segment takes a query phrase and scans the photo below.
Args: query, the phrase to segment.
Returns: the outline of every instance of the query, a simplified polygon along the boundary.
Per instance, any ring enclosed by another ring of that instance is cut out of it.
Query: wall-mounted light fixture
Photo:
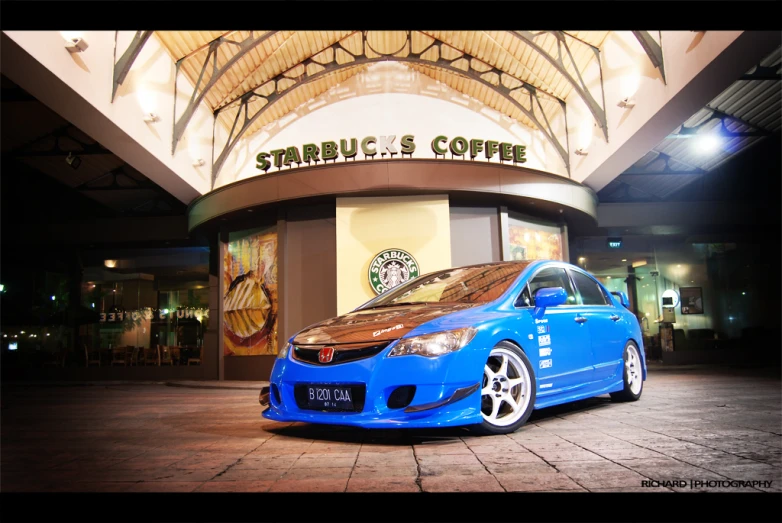
[[[145,114],[143,120],[148,123],[153,123],[159,121],[159,116],[154,113],[149,113]]]
[[[65,159],[66,163],[72,167],[70,168],[76,169],[80,166],[82,161],[81,158],[75,155],[71,152],[70,151],[68,155]]]
[[[633,108],[636,104],[635,100],[631,98],[627,97],[619,101],[618,106],[624,108]]]
[[[65,47],[69,53],[81,53],[87,50],[89,46],[84,38],[73,36],[73,37],[65,39]]]
[[[588,151],[584,148],[578,148],[575,152],[576,156],[577,155],[585,156],[588,155]]]
[[[117,260],[104,260],[104,266],[108,268],[115,268],[117,265]]]
[[[204,165],[205,165],[205,161],[203,159],[199,158],[195,160],[194,160],[192,165],[195,167],[200,167]]]

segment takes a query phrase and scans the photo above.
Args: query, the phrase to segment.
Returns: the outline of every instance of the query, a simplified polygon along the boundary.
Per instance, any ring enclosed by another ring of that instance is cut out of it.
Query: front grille
[[[294,346],[293,351],[293,355],[296,360],[319,366],[329,366],[363,359],[371,357],[379,353],[391,343],[389,342],[383,342],[379,344],[351,344],[335,345],[301,346]],[[334,347],[334,352],[332,361],[327,363],[321,363],[318,356],[320,351],[323,347]]]

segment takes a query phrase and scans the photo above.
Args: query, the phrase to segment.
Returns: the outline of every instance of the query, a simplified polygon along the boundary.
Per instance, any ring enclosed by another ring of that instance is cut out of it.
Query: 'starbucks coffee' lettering
[[[337,160],[341,155],[345,160],[355,158],[360,150],[365,159],[374,159],[379,153],[379,157],[394,156],[401,152],[402,157],[411,155],[416,151],[415,136],[409,134],[401,137],[397,146],[396,135],[387,135],[367,136],[360,140],[352,138],[303,144],[301,148],[294,146],[258,153],[256,157],[256,169],[266,171],[273,165],[278,168],[306,163],[308,165],[322,161]],[[470,139],[460,136],[450,138],[445,135],[438,135],[431,142],[430,146],[435,155],[445,157],[450,151],[451,157],[458,156],[464,158],[468,155],[472,161],[482,153],[487,160],[498,157],[502,162],[526,163],[526,146],[492,140]]]

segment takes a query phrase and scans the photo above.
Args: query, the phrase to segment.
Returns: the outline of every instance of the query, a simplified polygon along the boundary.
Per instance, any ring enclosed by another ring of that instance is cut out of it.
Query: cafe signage
[[[173,310],[163,309],[153,311],[151,308],[131,311],[121,311],[106,313],[100,313],[100,322],[116,322],[161,319],[165,319],[168,317],[180,319],[192,318],[199,319],[209,317],[209,309],[204,309],[190,308]]]
[[[412,157],[416,150],[415,135],[403,135],[398,141],[396,135],[378,136],[367,136],[360,140],[352,138],[303,144],[302,146],[291,146],[258,153],[256,157],[256,168],[264,172],[273,166],[279,168],[297,166],[303,163],[311,164],[329,160],[336,161],[340,156],[344,159],[355,159],[360,152],[366,160],[373,160],[379,153],[382,158],[388,156],[392,158],[396,155]],[[515,164],[522,164],[526,162],[526,146],[493,140],[475,139],[468,139],[462,136],[450,137],[446,135],[438,135],[429,144],[436,157],[450,155],[472,160],[479,159],[488,161],[494,158]]]
[[[411,254],[403,250],[394,248],[392,249],[387,249],[379,253],[371,260],[368,274],[370,286],[376,294],[381,294],[384,292],[418,277],[420,273],[418,264]]]

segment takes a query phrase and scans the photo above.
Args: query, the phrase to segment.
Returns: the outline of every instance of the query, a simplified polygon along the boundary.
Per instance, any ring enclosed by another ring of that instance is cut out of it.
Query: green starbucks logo
[[[419,276],[419,267],[417,261],[406,251],[399,249],[387,249],[376,255],[372,260],[369,267],[369,283],[373,290],[377,294],[381,294],[399,285],[407,282]]]

